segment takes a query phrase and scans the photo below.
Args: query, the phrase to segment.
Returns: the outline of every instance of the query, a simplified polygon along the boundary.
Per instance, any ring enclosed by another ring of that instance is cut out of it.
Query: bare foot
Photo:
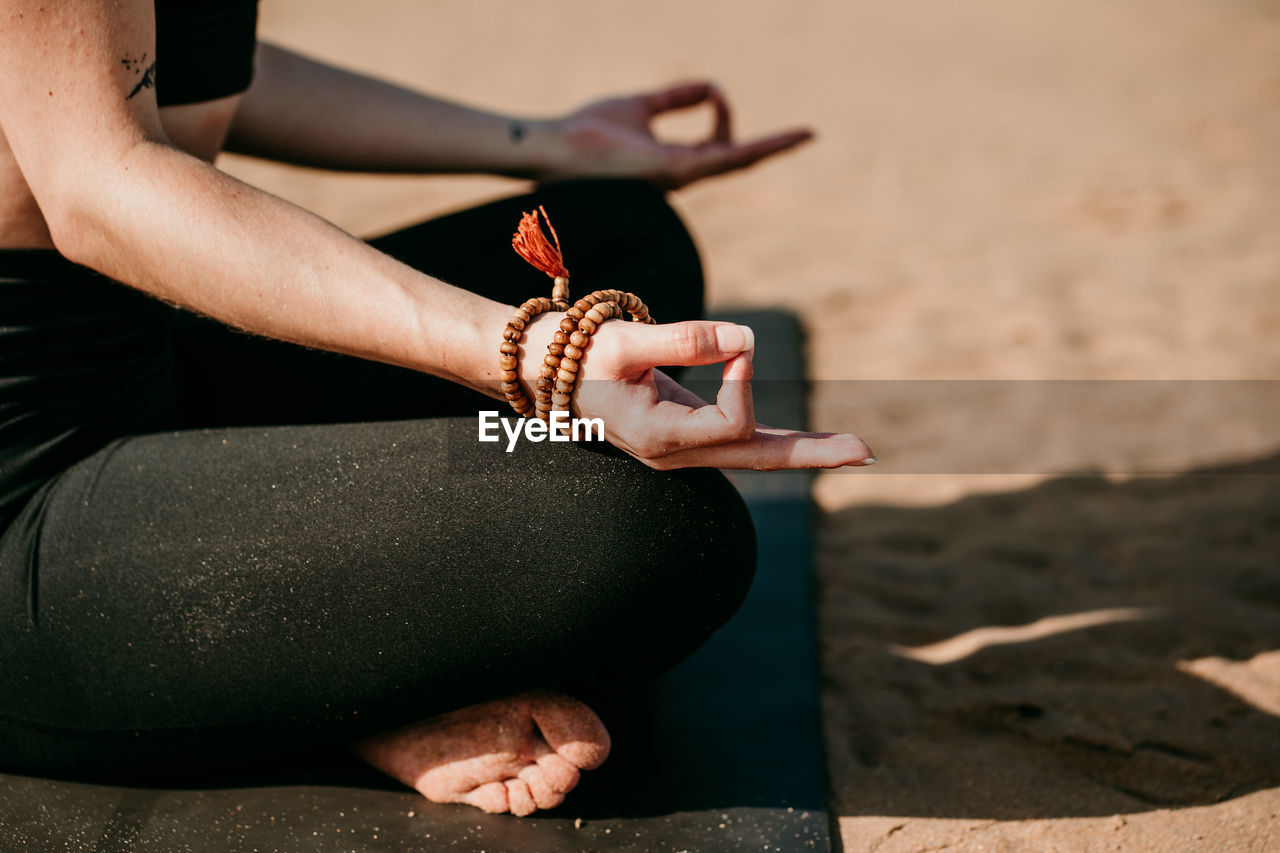
[[[610,751],[610,737],[596,714],[583,703],[554,691],[540,690],[461,709],[426,721],[364,739],[354,744],[356,752],[372,765],[438,803],[467,803],[490,813],[509,812],[521,816],[559,805],[579,780],[579,770],[598,768]]]

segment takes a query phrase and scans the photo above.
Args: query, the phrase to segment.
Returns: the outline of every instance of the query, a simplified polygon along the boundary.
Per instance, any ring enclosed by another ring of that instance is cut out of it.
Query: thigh
[[[475,440],[474,418],[277,428],[241,428],[149,435],[121,440],[67,470],[34,499],[0,544],[0,757],[12,768],[36,771],[224,763],[342,739],[532,687],[590,683],[659,669],[689,652],[734,612],[755,568],[750,521],[734,489],[714,470],[656,473],[601,446],[524,445],[513,453]]]
[[[637,181],[600,180],[561,183],[419,224],[369,241],[373,246],[430,275],[513,306],[533,295],[550,295],[550,279],[519,258],[509,245],[522,212],[544,205],[560,235],[576,296],[607,287],[633,291],[643,298],[659,321],[694,319],[702,315],[704,286],[698,253],[689,234],[660,191]],[[493,401],[461,386],[416,372],[241,334],[208,320],[179,313],[175,335],[185,425],[194,426],[344,422],[471,414]]]

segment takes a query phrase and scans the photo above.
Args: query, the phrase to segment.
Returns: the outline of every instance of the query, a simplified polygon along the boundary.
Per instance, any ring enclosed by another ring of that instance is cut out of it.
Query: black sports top
[[[257,17],[257,0],[155,0],[156,36],[156,63],[155,80],[158,104],[164,106],[206,101],[241,92],[248,88],[252,76]]]

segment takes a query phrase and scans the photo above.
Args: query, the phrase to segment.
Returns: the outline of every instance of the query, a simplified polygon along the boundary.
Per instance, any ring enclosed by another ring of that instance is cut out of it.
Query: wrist
[[[494,304],[492,310],[487,310],[478,322],[470,326],[460,341],[456,336],[447,348],[447,358],[455,363],[447,365],[451,377],[495,399],[505,399],[501,387],[501,355],[499,348],[508,321],[515,310],[514,306]],[[518,345],[519,382],[531,400],[545,354],[563,315],[558,312],[549,312],[535,317],[525,326],[524,333]]]
[[[507,143],[512,153],[512,176],[536,180],[544,180],[564,172],[569,161],[568,149],[563,119],[539,118],[512,118],[507,121]]]

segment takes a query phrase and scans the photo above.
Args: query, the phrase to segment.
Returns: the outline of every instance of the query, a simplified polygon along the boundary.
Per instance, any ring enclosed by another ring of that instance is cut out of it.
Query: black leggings
[[[0,277],[0,309],[21,316],[0,320],[7,351],[0,361],[0,495],[11,520],[0,542],[0,766],[13,771],[78,774],[232,764],[341,741],[462,706],[541,686],[587,691],[648,677],[688,655],[736,611],[754,574],[754,533],[739,495],[714,469],[657,473],[602,444],[479,444],[475,411],[499,404],[454,385],[408,371],[255,338],[159,305],[55,259],[46,282],[31,274]],[[511,303],[547,291],[550,282],[507,248],[520,212],[544,202],[558,227],[577,290],[616,287],[641,293],[661,321],[697,316],[703,295],[697,255],[686,231],[658,193],[638,183],[601,181],[556,186],[426,223],[371,242],[430,274]],[[112,303],[81,318],[76,294]]]

